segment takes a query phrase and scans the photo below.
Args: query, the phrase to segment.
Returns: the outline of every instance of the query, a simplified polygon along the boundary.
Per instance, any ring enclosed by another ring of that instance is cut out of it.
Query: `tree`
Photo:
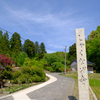
[[[46,53],[45,46],[43,42],[40,44],[40,53],[43,53],[41,54]]]
[[[35,53],[39,53],[40,51],[38,42],[36,40],[35,45]]]
[[[1,33],[3,33],[1,29],[0,31],[0,51],[1,55],[3,52],[2,47],[3,49],[3,34]]]
[[[8,66],[2,71],[1,75],[2,79],[11,79],[12,77],[12,68],[9,66]]]
[[[18,51],[21,50],[21,37],[20,36],[16,31],[12,36],[10,40],[11,51],[15,51],[15,49],[18,48]],[[19,47],[17,47],[17,46],[18,46]]]
[[[8,32],[6,30],[6,34],[5,32],[3,36],[3,40],[4,46],[3,44],[4,50],[3,49],[5,55],[6,54],[8,53],[9,54],[10,45]]]
[[[4,66],[4,67],[8,66],[12,63],[14,63],[14,61],[11,61],[11,58],[6,57],[5,54],[0,54],[0,64]]]
[[[97,31],[92,31],[90,35],[88,35],[88,41],[90,42],[95,38],[100,38],[100,33],[96,30]]]
[[[26,57],[27,57],[27,54],[24,52],[20,52],[17,57],[17,62],[19,66],[22,66],[24,62]]]
[[[2,30],[1,32],[0,30],[0,53],[3,54],[9,54],[9,50],[10,46],[9,41],[9,37],[8,32],[7,32],[3,34]]]
[[[34,42],[33,42],[28,39],[26,40],[25,40],[23,48],[23,50],[27,53],[28,57],[32,58],[33,56],[34,58],[35,52],[35,47]]]
[[[100,56],[100,38],[96,38],[94,39],[93,39],[89,46],[88,53],[88,60],[94,63],[95,63],[95,67],[94,68],[98,71],[100,71],[100,60],[99,62]]]
[[[73,61],[71,60],[76,59],[76,43],[73,44],[73,45],[69,47],[69,52],[68,57],[70,61]]]
[[[96,30],[100,33],[100,25],[99,27],[98,25]]]

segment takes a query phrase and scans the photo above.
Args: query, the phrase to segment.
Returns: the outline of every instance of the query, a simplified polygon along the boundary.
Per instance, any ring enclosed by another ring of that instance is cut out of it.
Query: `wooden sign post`
[[[77,62],[78,76],[78,84],[79,96],[79,100],[89,100],[89,84],[87,70],[87,65],[86,52],[85,43],[85,39],[84,28],[79,28],[81,29],[77,29],[75,30],[76,34],[76,42],[77,56]]]

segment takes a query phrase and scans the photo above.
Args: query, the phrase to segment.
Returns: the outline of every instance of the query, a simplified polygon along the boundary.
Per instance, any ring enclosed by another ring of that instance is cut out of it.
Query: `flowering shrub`
[[[11,58],[6,57],[5,54],[0,54],[0,61],[1,65],[6,66],[4,65],[8,66],[9,66],[9,65],[14,63],[14,61],[11,61]]]

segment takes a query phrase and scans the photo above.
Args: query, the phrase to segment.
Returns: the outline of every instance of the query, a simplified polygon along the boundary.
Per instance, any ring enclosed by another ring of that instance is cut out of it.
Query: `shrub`
[[[17,78],[21,75],[21,71],[15,70],[15,71],[12,76],[13,79]]]
[[[53,68],[48,66],[47,68],[46,66],[46,70],[47,70],[51,72],[55,71],[53,69]]]
[[[25,75],[23,74],[22,73],[19,77],[20,84],[21,83],[25,83],[26,79]]]
[[[60,67],[59,70],[59,71],[64,72],[64,67]]]
[[[18,84],[18,78],[14,78],[13,81],[13,83]]]
[[[55,72],[56,71],[57,72],[62,72],[58,69],[65,66],[60,62],[55,62],[51,64],[51,65]]]
[[[24,62],[26,57],[27,57],[27,54],[24,52],[20,52],[17,57],[16,60],[17,58],[17,64],[20,66],[22,66]]]
[[[40,82],[41,81],[41,77],[37,75],[34,75],[32,78],[33,82]]]
[[[31,68],[26,66],[25,66],[21,68],[21,72],[25,74],[30,73],[31,72]]]
[[[21,71],[15,71],[15,73],[13,73],[13,75],[14,83],[18,83],[18,78],[19,80],[19,82],[22,83],[29,83],[36,82],[45,81],[45,78],[46,76],[44,72],[42,67],[41,67],[38,66],[41,65],[42,66],[43,64],[41,61],[39,65],[39,62],[35,60],[33,61],[31,61],[30,58],[28,62],[27,59],[29,58],[26,58],[26,62],[24,62],[24,65],[26,66],[21,67]]]

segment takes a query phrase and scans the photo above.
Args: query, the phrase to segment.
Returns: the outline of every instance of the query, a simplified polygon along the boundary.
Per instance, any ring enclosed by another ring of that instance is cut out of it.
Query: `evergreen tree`
[[[2,51],[3,45],[3,34],[1,33],[3,33],[1,29],[0,31],[0,54],[3,54],[3,49]]]
[[[26,40],[25,40],[23,48],[23,50],[27,53],[28,57],[32,58],[33,56],[34,58],[35,52],[35,47],[34,42],[33,42],[28,39]]]
[[[3,44],[4,47],[4,51],[3,49],[4,53],[5,54],[9,54],[10,50],[9,52],[10,47],[9,38],[8,32],[7,32],[6,33],[5,32],[3,36],[3,40],[4,46]]]
[[[35,43],[35,53],[39,53],[40,49],[39,51],[39,45],[37,41]]]
[[[43,53],[41,54],[46,53],[45,46],[43,42],[40,44],[40,53]]]
[[[68,57],[71,62],[73,59],[76,59],[76,43],[73,44],[73,45],[69,47],[69,52],[68,56],[70,57]]]
[[[16,31],[12,36],[10,40],[11,51],[15,51],[14,47],[15,49],[16,47],[17,46],[20,48],[17,50],[21,50],[21,37],[20,36]]]

